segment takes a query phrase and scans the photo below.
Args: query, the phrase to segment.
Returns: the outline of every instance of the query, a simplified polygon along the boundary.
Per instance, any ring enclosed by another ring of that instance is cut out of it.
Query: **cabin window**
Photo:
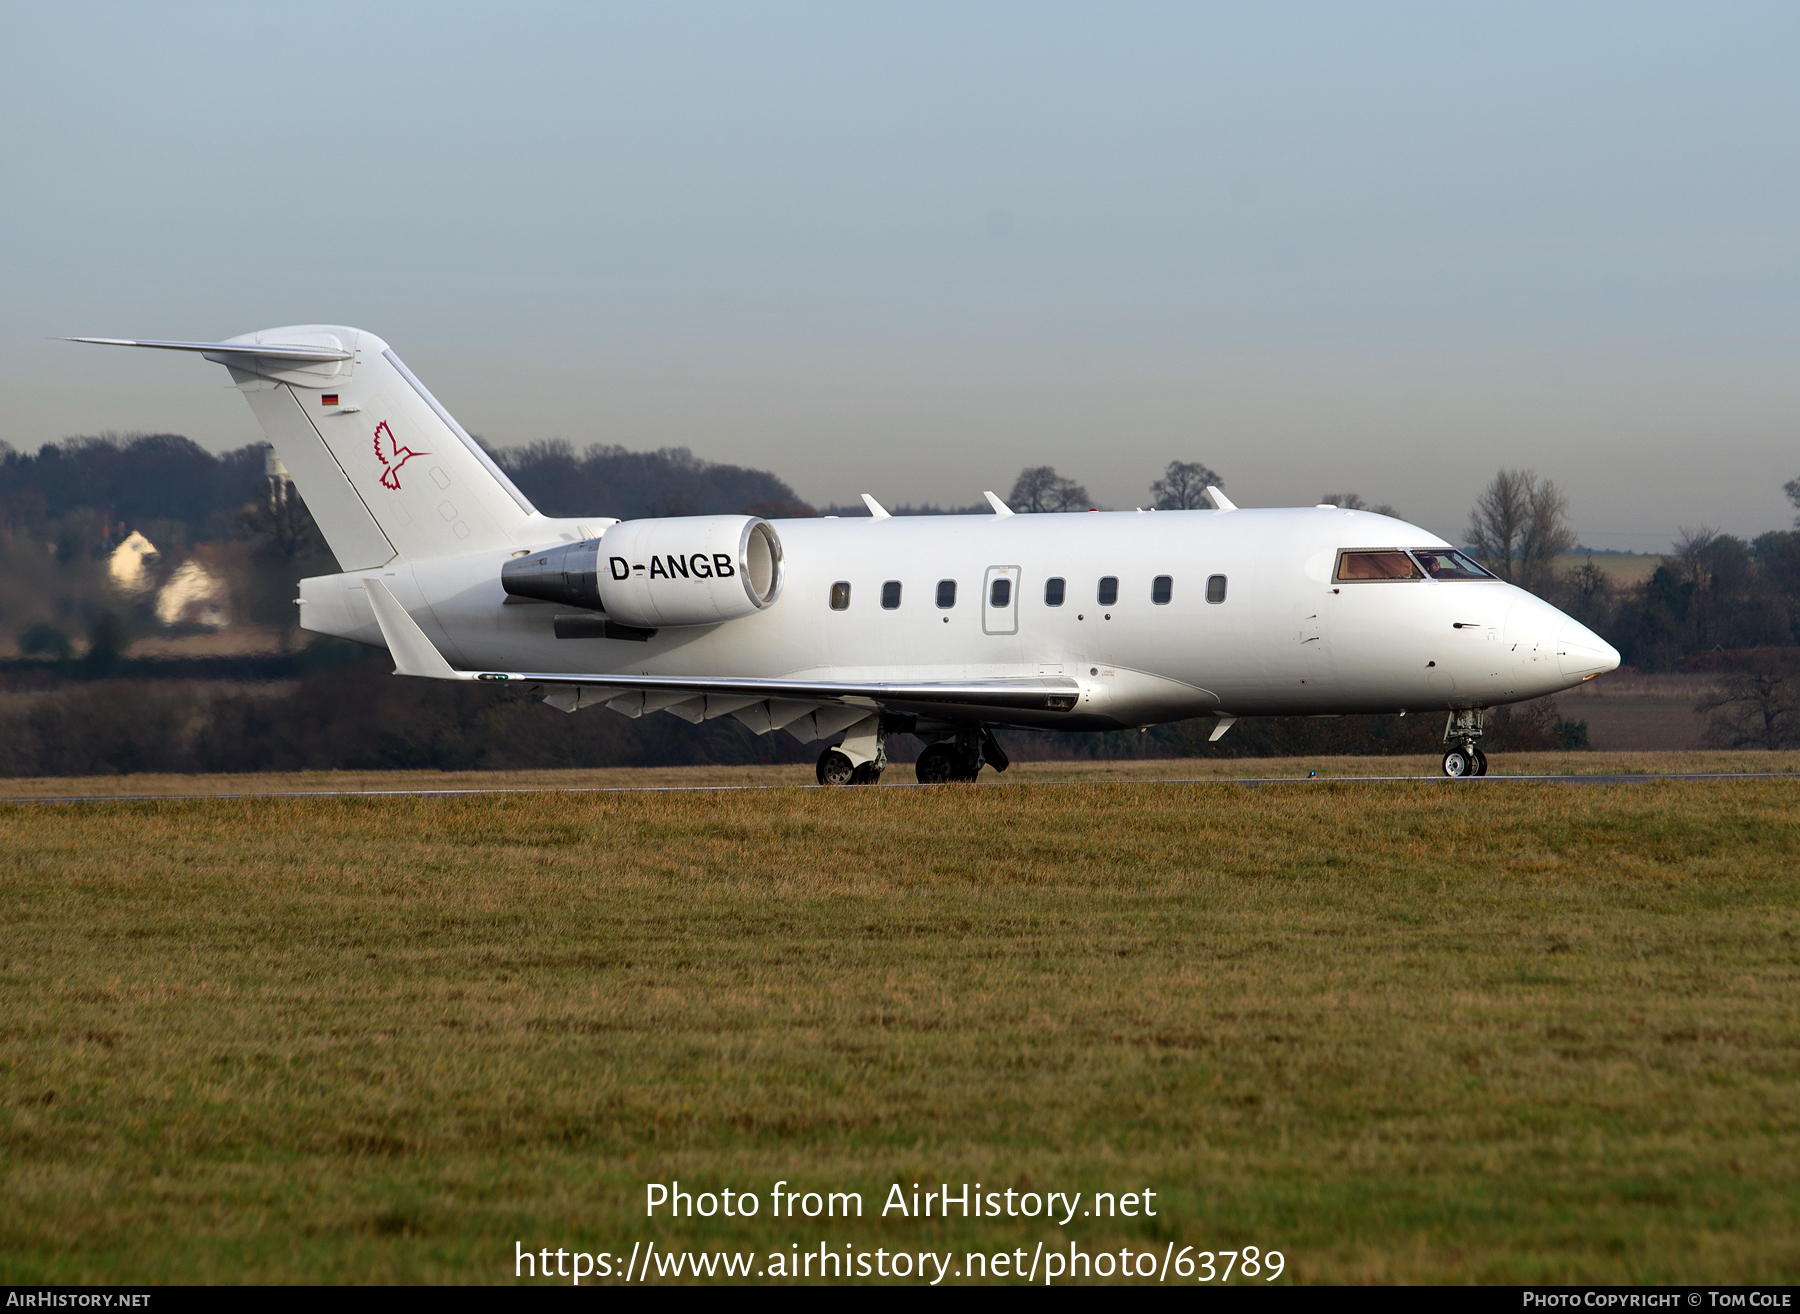
[[[943,609],[953,608],[956,600],[956,590],[957,586],[955,580],[940,580],[937,586],[936,595],[936,604],[938,608]]]
[[[1341,554],[1336,578],[1341,581],[1417,580],[1424,578],[1424,574],[1410,556],[1400,550],[1382,550],[1378,551],[1346,551]]]
[[[1063,605],[1065,596],[1065,580],[1061,577],[1054,577],[1047,580],[1045,586],[1044,601],[1046,606],[1059,607]]]
[[[883,584],[881,598],[882,609],[893,610],[900,608],[902,587],[900,581],[888,581]]]
[[[1010,579],[1004,577],[993,579],[990,591],[990,605],[994,608],[1005,608],[1011,605],[1012,584]]]
[[[1413,555],[1427,573],[1434,579],[1451,580],[1491,579],[1495,577],[1462,553],[1451,550],[1427,549],[1415,549]]]
[[[1115,604],[1118,596],[1118,577],[1107,576],[1100,579],[1097,592],[1097,602],[1103,606],[1111,606]]]
[[[1154,578],[1152,590],[1152,602],[1157,605],[1167,605],[1172,599],[1172,577],[1167,575],[1161,575]]]
[[[830,590],[830,608],[835,611],[842,611],[847,610],[850,601],[851,585],[843,580],[832,584]]]
[[[1227,577],[1223,575],[1213,575],[1208,578],[1206,589],[1206,599],[1209,604],[1220,604],[1226,600],[1227,584]]]

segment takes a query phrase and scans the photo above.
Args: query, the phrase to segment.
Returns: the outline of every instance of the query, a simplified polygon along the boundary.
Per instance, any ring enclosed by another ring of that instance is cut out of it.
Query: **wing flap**
[[[1032,710],[1073,711],[1080,696],[1080,685],[1072,679],[1044,677],[957,682],[907,681],[845,682],[799,680],[529,672],[458,672],[446,678],[616,690],[620,693],[643,692],[649,700],[658,692],[761,700],[861,703],[872,707],[877,704],[946,704]],[[423,672],[397,670],[398,675]],[[660,705],[681,701],[672,698]]]

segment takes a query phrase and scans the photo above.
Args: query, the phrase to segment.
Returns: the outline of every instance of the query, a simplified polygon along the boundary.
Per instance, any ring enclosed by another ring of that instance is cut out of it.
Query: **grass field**
[[[727,765],[518,771],[318,771],[287,773],[0,778],[0,800],[33,798],[207,795],[439,790],[605,790],[734,787],[778,788],[814,785],[814,768],[803,765]],[[1268,778],[1430,777],[1441,777],[1439,756],[1376,757],[1192,758],[1018,762],[1005,773],[983,770],[980,787],[1163,780]],[[1800,751],[1698,750],[1680,751],[1496,753],[1490,760],[1493,775],[1721,774],[1725,773],[1800,772]],[[894,765],[883,775],[883,788],[917,783],[911,766]]]
[[[1592,747],[1600,751],[1696,750],[1706,743],[1709,717],[1695,710],[1696,704],[1717,687],[1718,676],[1706,674],[1644,674],[1622,669],[1560,693],[1557,700],[1560,713],[1569,720],[1586,722]]]
[[[1069,787],[146,802],[0,807],[0,1278],[8,1282],[511,1281],[515,1248],[860,1246],[943,1250],[1257,1245],[1286,1255],[1285,1281],[1795,1281],[1800,1258],[1800,781],[1564,786],[1150,784],[1092,780]],[[645,1220],[643,1183],[679,1178],[685,1188],[860,1190],[874,1216],[892,1183],[984,1182],[988,1189],[1158,1191],[1156,1219],[996,1220]]]

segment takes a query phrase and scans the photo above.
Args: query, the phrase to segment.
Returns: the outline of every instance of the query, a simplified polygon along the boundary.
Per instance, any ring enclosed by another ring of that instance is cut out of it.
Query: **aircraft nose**
[[[1620,665],[1620,656],[1616,649],[1586,627],[1570,619],[1560,628],[1556,647],[1560,669],[1565,678],[1576,680],[1612,671]]]

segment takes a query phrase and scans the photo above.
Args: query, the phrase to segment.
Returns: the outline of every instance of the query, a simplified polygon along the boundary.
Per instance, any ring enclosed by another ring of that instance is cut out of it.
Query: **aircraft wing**
[[[574,690],[592,689],[617,694],[641,693],[669,708],[684,696],[736,702],[740,707],[761,700],[778,700],[796,705],[825,703],[856,704],[870,710],[877,705],[907,704],[1063,711],[1073,711],[1080,700],[1080,684],[1064,676],[948,682],[840,682],[780,679],[540,672],[483,672],[455,670],[381,581],[369,578],[364,585],[385,641],[396,663],[395,674],[449,680],[549,685]]]

